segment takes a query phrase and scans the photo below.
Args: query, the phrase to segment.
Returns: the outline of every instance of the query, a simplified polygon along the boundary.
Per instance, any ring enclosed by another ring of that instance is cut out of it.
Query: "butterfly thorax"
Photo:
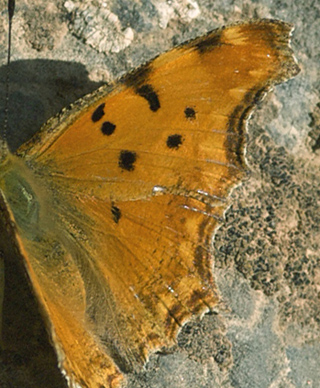
[[[36,180],[33,176],[32,172],[21,159],[8,151],[5,155],[1,155],[0,164],[0,191],[19,230],[30,233],[36,230],[39,219],[39,203],[37,199],[37,188]]]

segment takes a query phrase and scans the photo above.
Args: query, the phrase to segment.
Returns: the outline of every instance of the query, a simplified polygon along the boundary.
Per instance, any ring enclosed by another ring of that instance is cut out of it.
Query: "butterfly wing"
[[[144,362],[150,351],[173,344],[179,327],[194,314],[201,314],[216,304],[218,299],[211,272],[210,249],[212,234],[225,210],[227,193],[245,174],[244,153],[245,123],[255,105],[272,85],[289,78],[299,72],[287,43],[291,27],[278,21],[258,21],[220,29],[162,55],[109,87],[102,88],[56,119],[51,120],[35,138],[17,152],[29,168],[19,167],[25,190],[38,201],[34,221],[17,220],[17,211],[12,210],[12,217],[18,224],[18,239],[33,285],[47,316],[62,368],[72,384],[76,383],[83,387],[118,387],[122,372],[131,371]],[[12,209],[15,200],[6,199]]]

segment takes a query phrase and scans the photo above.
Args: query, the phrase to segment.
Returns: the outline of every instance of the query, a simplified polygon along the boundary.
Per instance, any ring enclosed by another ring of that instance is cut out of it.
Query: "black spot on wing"
[[[196,113],[194,109],[190,107],[187,107],[184,112],[186,118],[191,120],[195,119],[196,115]]]
[[[222,31],[216,31],[214,32],[209,34],[201,38],[195,42],[195,46],[198,51],[200,54],[204,54],[210,51],[215,48],[220,46],[224,43],[221,42]]]
[[[136,89],[135,90],[136,93],[147,100],[149,104],[150,109],[154,112],[156,112],[160,107],[160,102],[157,94],[154,90],[151,84],[146,84]]]
[[[168,147],[169,148],[173,148],[178,149],[180,145],[181,145],[183,140],[181,135],[179,134],[176,134],[168,136],[166,143]]]
[[[126,150],[122,150],[120,153],[118,164],[121,169],[129,171],[133,171],[135,167],[134,164],[137,158],[137,156],[135,152]]]
[[[121,217],[122,216],[121,211],[119,208],[114,205],[112,205],[111,209],[112,217],[114,221],[114,222],[118,224],[119,221]]]
[[[108,121],[105,122],[104,121],[101,127],[101,130],[103,134],[109,136],[114,133],[116,126],[116,125]]]
[[[103,117],[105,113],[104,114],[105,103],[101,103],[103,104],[99,105],[93,113],[91,117],[91,118],[93,122],[97,122]]]
[[[142,66],[128,74],[123,77],[120,81],[125,85],[134,89],[135,93],[144,98],[148,101],[150,109],[155,112],[160,108],[160,103],[159,98],[157,94],[153,88],[151,84],[148,83],[149,76],[152,71],[152,61]]]

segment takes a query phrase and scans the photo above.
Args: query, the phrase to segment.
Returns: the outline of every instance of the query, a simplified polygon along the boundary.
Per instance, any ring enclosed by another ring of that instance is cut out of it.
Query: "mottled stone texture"
[[[142,372],[128,377],[128,388],[296,388],[320,386],[320,296],[320,213],[319,209],[320,185],[319,43],[320,39],[320,9],[318,0],[246,1],[175,0],[171,2],[152,0],[109,0],[102,16],[94,1],[54,1],[35,0],[31,3],[21,0],[17,4],[13,33],[13,61],[11,71],[10,117],[8,139],[11,147],[15,148],[39,129],[40,125],[64,106],[96,88],[104,81],[112,80],[163,51],[185,40],[227,23],[254,17],[282,19],[295,25],[292,45],[302,69],[297,78],[275,88],[253,115],[249,127],[247,157],[251,172],[246,181],[233,192],[224,223],[217,232],[214,244],[215,265],[213,271],[222,299],[215,312],[185,326],[181,331],[175,348],[153,355]],[[64,388],[65,383],[57,368],[55,356],[49,345],[41,318],[22,270],[13,251],[7,250],[6,255],[6,281],[4,323],[5,348],[0,361],[0,387],[5,388]],[[0,63],[5,64],[6,50],[6,13],[1,13]],[[6,71],[4,65],[0,70],[2,107]]]

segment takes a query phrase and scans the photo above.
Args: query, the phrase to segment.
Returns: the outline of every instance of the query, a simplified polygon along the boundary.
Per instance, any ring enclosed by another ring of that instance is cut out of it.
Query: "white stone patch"
[[[154,5],[158,12],[159,24],[161,28],[165,29],[171,20],[178,19],[183,22],[188,23],[199,16],[201,12],[197,1],[193,0],[168,0],[170,1],[162,0],[152,0],[153,5]]]
[[[109,53],[107,52],[117,53],[129,46],[133,40],[134,36],[134,32],[130,27],[122,28],[121,24],[116,14],[112,13],[109,9],[107,3],[104,1],[75,2],[68,0],[64,5],[68,11],[72,13],[72,20],[69,27],[74,34],[99,52]]]

